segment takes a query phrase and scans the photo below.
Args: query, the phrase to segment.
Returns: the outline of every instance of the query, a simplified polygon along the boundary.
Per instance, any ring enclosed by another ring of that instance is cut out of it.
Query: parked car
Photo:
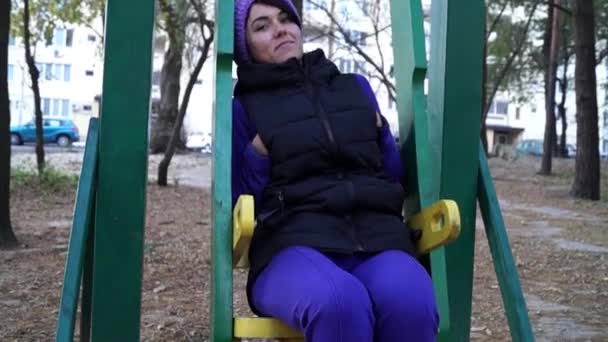
[[[186,137],[186,146],[189,150],[198,151],[205,153],[210,153],[212,144],[212,137],[211,133],[194,133]]]
[[[571,144],[566,144],[566,145],[568,156],[566,157],[571,158],[575,158],[576,156],[576,151],[577,151],[575,146]]]
[[[523,155],[542,156],[543,152],[543,141],[535,139],[529,139],[527,140],[523,140],[516,145],[516,151],[518,155]]]
[[[65,118],[43,117],[43,139],[44,143],[56,143],[62,147],[66,147],[79,140],[79,130],[72,120]],[[10,127],[11,140],[11,144],[16,145],[21,145],[28,142],[35,142],[36,138],[36,127],[33,120],[25,124]]]

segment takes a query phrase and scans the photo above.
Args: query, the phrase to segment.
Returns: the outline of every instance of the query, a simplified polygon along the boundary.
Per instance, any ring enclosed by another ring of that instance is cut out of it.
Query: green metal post
[[[155,13],[155,0],[107,0],[106,16],[105,49],[99,159],[99,176],[95,232],[92,316],[92,341],[140,341],[140,321],[147,170],[148,117],[150,105],[153,36]]]
[[[479,175],[479,203],[494,264],[511,333],[512,341],[519,342],[532,342],[534,338],[528,315],[525,301],[519,280],[503,219],[485,154],[484,150],[480,145],[479,152],[479,160],[480,164]]]
[[[432,126],[443,126],[443,132],[436,139],[442,139],[441,145],[441,180],[440,197],[454,199],[460,207],[462,231],[458,240],[446,247],[446,256],[450,310],[450,330],[446,333],[440,332],[439,341],[468,341],[470,331],[475,233],[480,116],[481,108],[483,45],[485,37],[484,0],[462,0],[458,1],[436,0],[432,2],[431,17],[431,52],[430,56],[428,109]],[[432,136],[430,141],[436,141]]]
[[[213,146],[212,189],[213,196],[212,207],[212,217],[213,237],[212,250],[213,272],[212,276],[211,331],[211,341],[216,342],[231,342],[233,337],[232,278],[232,244],[231,213],[232,209],[231,192],[231,151],[232,121],[232,80],[233,24],[234,0],[229,0],[216,1],[216,28],[215,32],[217,36],[215,47],[216,68],[215,73],[215,104],[213,122],[213,130],[214,142]]]
[[[406,209],[409,214],[419,209],[428,207],[439,199],[441,164],[441,139],[435,139],[441,136],[441,125],[430,125],[426,110],[426,98],[424,92],[424,84],[427,69],[425,39],[423,23],[423,13],[420,0],[405,1],[399,0],[392,0],[391,5],[392,31],[396,81],[397,85],[397,104],[399,115],[400,140],[403,144],[401,149],[405,159],[407,174],[407,184],[411,185],[406,203]],[[444,334],[449,328],[450,318],[445,257],[445,250],[441,248],[431,254],[431,268],[434,287],[440,314],[440,329]]]
[[[89,240],[92,239],[91,232],[94,208],[94,202],[97,180],[98,138],[98,123],[96,118],[90,120],[85,149],[74,209],[74,215],[65,270],[57,327],[56,342],[67,342],[73,340],[75,322],[77,313],[79,294],[83,269],[87,267],[88,245]],[[82,317],[81,322],[86,321],[90,317]]]
[[[89,227],[89,235],[87,239],[86,253],[85,255],[82,279],[81,313],[80,328],[80,342],[90,342],[92,321],[91,319],[93,276],[94,243],[95,228],[94,226],[95,214],[95,209],[92,211],[92,221]],[[93,208],[97,208],[94,202],[94,207]]]

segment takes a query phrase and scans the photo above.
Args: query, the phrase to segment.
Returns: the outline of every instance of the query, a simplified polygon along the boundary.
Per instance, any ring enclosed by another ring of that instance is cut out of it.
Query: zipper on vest
[[[322,122],[324,128],[331,144],[334,149],[336,148],[336,144],[332,129],[328,118],[326,113],[323,108],[318,97],[318,92],[315,86],[308,79],[306,84],[308,91],[315,108],[315,112]]]
[[[283,214],[285,206],[284,199],[284,195],[282,190],[279,190],[276,194],[278,200],[280,205],[280,213]]]
[[[366,250],[365,249],[357,237],[355,232],[354,230],[354,226],[350,215],[347,215],[344,217],[347,222],[349,225],[348,230],[350,237],[352,240],[355,246],[356,251],[359,252],[363,252]]]

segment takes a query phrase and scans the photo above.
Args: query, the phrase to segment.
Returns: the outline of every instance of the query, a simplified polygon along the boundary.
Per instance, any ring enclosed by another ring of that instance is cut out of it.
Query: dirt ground
[[[573,174],[573,160],[554,160],[555,176],[543,177],[536,175],[539,159],[520,158],[514,161],[492,159],[490,163],[537,341],[608,341],[608,175],[604,170],[603,185],[604,200],[597,202],[574,200],[567,195]],[[180,156],[174,166],[172,187],[160,188],[150,183],[148,190],[141,329],[142,341],[207,341],[209,332],[208,316],[211,263],[209,252],[210,248],[209,189],[204,187],[192,187],[179,179],[193,179],[185,169],[208,170],[209,160],[198,156]],[[0,341],[50,341],[54,335],[71,223],[75,187],[43,193],[35,187],[12,188],[12,219],[15,231],[22,245],[19,249],[0,252]],[[473,297],[471,339],[477,341],[510,341],[498,285],[482,223],[478,218]],[[242,271],[235,271],[235,306],[238,313],[248,313],[243,291],[245,275]],[[66,157],[50,156],[57,159],[53,164],[70,172],[78,172],[80,155],[73,154]],[[27,157],[17,155],[13,160],[13,166],[30,162]],[[151,160],[149,174],[154,176],[156,161]]]

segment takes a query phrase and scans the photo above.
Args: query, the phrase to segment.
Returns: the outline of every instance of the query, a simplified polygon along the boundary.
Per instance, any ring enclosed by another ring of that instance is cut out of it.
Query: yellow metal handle
[[[433,250],[457,239],[460,233],[460,218],[458,206],[454,200],[440,200],[430,207],[423,210],[409,219],[408,223],[411,228],[421,230],[422,234],[421,239],[417,242],[416,251],[418,255],[422,255],[427,254]]]
[[[247,256],[249,245],[252,237],[255,225],[254,208],[254,198],[250,195],[240,195],[233,211],[233,266],[238,265],[245,268],[248,264]]]

